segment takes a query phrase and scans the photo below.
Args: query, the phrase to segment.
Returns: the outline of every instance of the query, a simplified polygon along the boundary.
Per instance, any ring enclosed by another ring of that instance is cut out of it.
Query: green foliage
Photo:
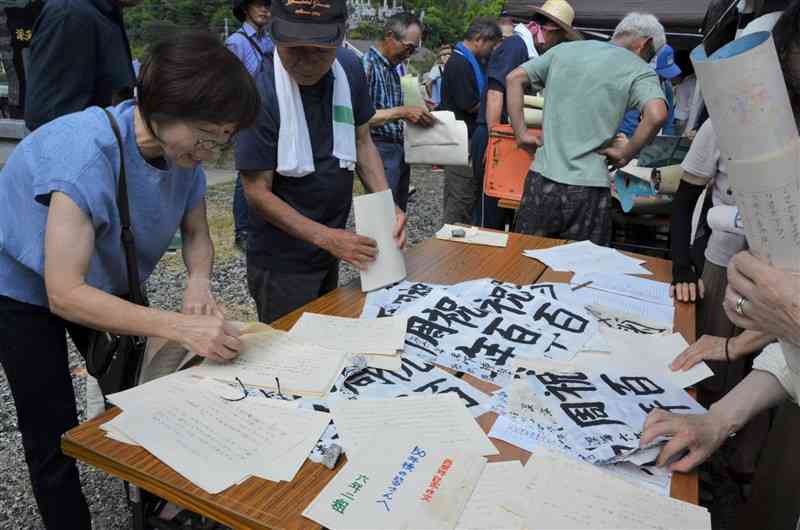
[[[148,44],[162,35],[182,29],[205,29],[220,34],[224,33],[225,21],[227,17],[230,31],[234,31],[240,24],[232,14],[230,0],[144,0],[140,5],[124,10],[129,37],[135,53],[140,56]],[[405,0],[403,4],[407,10],[420,14],[425,11],[424,22],[427,30],[423,44],[431,50],[442,44],[454,44],[461,39],[470,22],[477,16],[499,16],[504,0]],[[380,37],[382,26],[380,22],[371,22],[363,24],[351,31],[351,38],[356,39],[374,40]]]

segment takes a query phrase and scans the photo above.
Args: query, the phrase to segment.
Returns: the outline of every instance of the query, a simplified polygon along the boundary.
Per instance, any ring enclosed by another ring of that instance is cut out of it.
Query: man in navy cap
[[[274,0],[272,6],[269,30],[277,49],[265,57],[256,79],[262,100],[262,107],[254,127],[241,132],[236,142],[236,161],[250,208],[251,229],[247,249],[247,275],[249,291],[255,300],[260,321],[270,322],[338,287],[339,260],[345,260],[360,269],[367,268],[378,254],[375,240],[345,230],[352,201],[354,168],[358,166],[360,178],[369,192],[389,190],[380,157],[371,137],[368,123],[375,113],[369,94],[364,69],[355,53],[340,46],[346,31],[347,9],[345,0]],[[398,247],[405,243],[405,214],[397,207],[395,233]]]

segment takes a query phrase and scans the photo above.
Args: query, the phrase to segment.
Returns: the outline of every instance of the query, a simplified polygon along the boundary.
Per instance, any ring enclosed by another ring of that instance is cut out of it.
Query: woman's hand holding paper
[[[796,345],[800,345],[800,274],[783,271],[772,266],[765,261],[752,255],[748,250],[734,256],[728,266],[728,285],[723,306],[730,320],[741,328],[761,331]]]
[[[220,316],[210,315],[185,315],[176,327],[176,340],[184,345],[190,351],[218,362],[224,362],[235,358],[243,347],[237,328]]]
[[[659,409],[654,410],[649,414],[645,423],[640,441],[640,447],[646,447],[662,436],[670,438],[669,442],[663,447],[656,461],[657,466],[666,466],[672,459],[679,457],[669,465],[670,471],[687,472],[703,462],[722,445],[731,432],[726,421],[712,408],[708,413],[700,415],[681,415],[672,413]],[[689,451],[682,456],[678,457],[685,451]]]

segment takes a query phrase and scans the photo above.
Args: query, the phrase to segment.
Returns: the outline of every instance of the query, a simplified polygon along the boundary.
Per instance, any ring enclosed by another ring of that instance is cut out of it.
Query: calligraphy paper
[[[503,507],[526,518],[527,528],[545,528],[555,530],[571,530],[577,528],[590,528],[598,530],[614,530],[625,528],[664,530],[711,530],[710,513],[704,508],[662,496],[608,474],[594,466],[567,457],[553,451],[537,450],[531,457],[524,469],[524,485],[515,496],[509,499]]]
[[[339,378],[328,395],[328,402],[340,399],[384,399],[402,397],[413,395],[437,395],[452,394],[459,398],[468,411],[475,417],[485,412],[484,404],[489,400],[487,395],[471,385],[432,364],[410,355],[401,357],[401,368],[395,371],[370,367]]]
[[[522,483],[524,476],[522,465],[518,460],[493,463],[486,464],[482,474],[455,528],[464,530],[521,529],[525,527],[525,518],[502,508],[501,503],[513,494]]]
[[[591,282],[588,288],[604,291],[655,304],[670,306],[674,305],[673,299],[670,295],[670,283],[662,282],[621,274],[599,273],[575,274],[569,283],[573,285],[580,285]]]
[[[354,353],[360,353],[380,355],[394,355],[403,348],[407,318],[397,317],[374,319],[355,319],[309,313],[304,313],[288,333],[292,338],[321,346],[326,348]]]
[[[797,139],[798,131],[780,63],[773,39],[769,32],[758,32],[732,41],[708,57],[703,46],[699,46],[690,54],[702,94],[712,120],[721,150],[729,160],[750,160],[784,148]],[[759,180],[769,181],[774,175],[763,173],[757,173]],[[751,131],[760,131],[755,136]]]
[[[367,269],[360,271],[362,291],[368,292],[402,280],[406,277],[405,259],[394,238],[394,231],[396,220],[396,209],[391,190],[388,189],[380,192],[362,195],[353,198],[353,206],[356,229],[357,234],[371,238],[376,241],[378,254],[375,260],[368,265]]]
[[[620,368],[635,366],[643,373],[654,374],[665,379],[682,388],[686,388],[712,376],[713,372],[705,362],[700,362],[688,370],[676,372],[669,367],[672,361],[690,346],[680,334],[650,335],[628,333],[605,328],[601,332],[611,347],[610,355],[606,353],[598,354],[580,353],[571,361],[575,366],[599,369],[606,367],[616,367]]]
[[[396,284],[367,293],[364,307],[361,314],[361,318],[379,318],[393,315],[403,306],[427,296],[437,288],[446,288],[446,286],[416,282],[403,281]]]
[[[499,247],[506,247],[508,243],[508,233],[481,230],[476,227],[464,227],[456,225],[446,224],[435,234],[437,239],[470,244]],[[455,230],[459,230],[464,232],[464,236],[458,237],[453,235]]]
[[[383,440],[379,443],[369,443],[363,451],[348,457],[348,461],[302,514],[330,530],[422,528],[453,529],[483,471],[485,460],[476,453],[437,443],[431,440],[415,439],[407,432],[403,437]]]
[[[221,386],[213,381],[184,376],[171,379],[169,385],[143,384],[114,401],[125,404],[123,414],[114,419],[114,427],[136,442],[177,472],[210,493],[218,493],[252,475],[268,476],[289,466],[296,471],[308,455],[308,451],[291,452],[297,445],[309,439],[316,440],[330,419],[329,415],[273,404],[266,400],[257,404],[251,401],[233,402],[220,398]],[[286,480],[290,480],[294,474],[280,473]]]
[[[265,388],[277,390],[279,384],[281,392],[320,397],[325,395],[341,371],[349,354],[345,352],[323,348],[314,344],[297,341],[284,332],[276,330],[251,334],[241,336],[244,348],[235,359],[224,363],[208,360],[197,366],[187,369],[188,373],[234,383],[237,378],[245,384]]]
[[[546,249],[534,249],[522,251],[524,255],[540,261],[555,271],[583,273],[590,272],[603,272],[633,274],[650,274],[652,273],[640,265],[644,261],[629,257],[613,249],[596,245],[589,241],[575,242]]]
[[[601,325],[633,333],[658,333],[669,332],[673,331],[675,307],[628,298],[624,296],[595,289],[585,288],[575,292],[575,301],[597,319]]]
[[[497,417],[488,437],[501,440],[521,448],[529,452],[533,452],[542,449],[549,449],[558,451],[572,458],[581,458],[566,446],[559,443],[557,439],[552,437],[541,425],[504,415]],[[672,474],[665,468],[651,465],[645,466],[638,466],[629,462],[622,462],[597,466],[599,469],[637,485],[645,487],[660,495],[666,496],[670,494]]]
[[[623,461],[639,449],[639,439],[647,414],[656,408],[684,414],[701,414],[706,411],[688,394],[664,378],[645,373],[637,366],[596,369],[536,360],[525,360],[523,367],[528,369],[524,378],[528,383],[531,403],[546,410],[558,424],[566,430],[572,446],[584,460],[596,463]]]
[[[404,433],[413,432],[422,440],[427,440],[450,447],[466,449],[485,455],[497,454],[497,450],[458,398],[450,393],[444,395],[390,399],[335,400],[330,402],[329,406],[343,446],[349,452],[356,452],[369,443],[380,444],[391,438],[402,437]]]
[[[510,363],[517,356],[570,360],[599,330],[594,319],[579,310],[574,310],[551,298],[517,290],[513,291],[500,286],[495,286],[484,298],[467,301],[451,294],[450,290],[438,289],[418,301],[403,307],[400,313],[408,317],[405,351],[454,370],[466,372],[479,378],[503,386],[511,376]]]

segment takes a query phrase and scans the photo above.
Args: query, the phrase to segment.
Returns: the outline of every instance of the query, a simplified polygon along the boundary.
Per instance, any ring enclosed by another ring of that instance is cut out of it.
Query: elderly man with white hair
[[[655,136],[668,116],[665,98],[656,73],[648,64],[666,41],[664,27],[650,14],[630,13],[619,23],[610,42],[580,41],[559,44],[540,57],[530,60],[510,73],[507,79],[507,103],[509,115],[519,145],[535,153],[536,158],[528,174],[515,228],[517,232],[576,240],[590,240],[597,244],[609,245],[611,237],[611,201],[608,166],[623,167]],[[546,90],[543,124],[543,144],[528,131],[523,116],[523,96],[526,86],[535,92]],[[629,141],[614,136],[627,109],[641,111],[642,121]]]

